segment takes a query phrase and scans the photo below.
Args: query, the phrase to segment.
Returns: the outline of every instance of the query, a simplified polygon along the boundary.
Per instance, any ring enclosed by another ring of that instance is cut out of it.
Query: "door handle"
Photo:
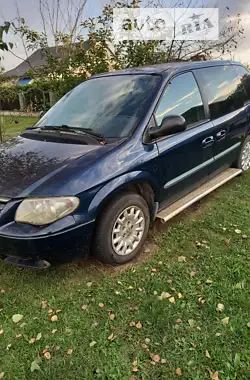
[[[216,134],[216,139],[219,139],[217,140],[221,139],[226,136],[226,130],[223,130],[219,132]]]
[[[214,143],[214,137],[212,136],[210,136],[208,137],[202,141],[202,145],[205,146],[210,145]]]

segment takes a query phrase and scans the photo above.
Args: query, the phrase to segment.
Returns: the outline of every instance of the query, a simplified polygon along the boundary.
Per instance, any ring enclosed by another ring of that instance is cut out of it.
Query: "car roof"
[[[96,75],[92,77],[115,76],[120,75],[143,74],[151,74],[167,76],[172,72],[177,71],[182,71],[189,70],[206,67],[217,66],[229,65],[233,64],[242,65],[241,63],[232,61],[220,60],[212,60],[210,61],[200,61],[178,62],[171,62],[164,64],[159,64],[133,68],[100,74]]]

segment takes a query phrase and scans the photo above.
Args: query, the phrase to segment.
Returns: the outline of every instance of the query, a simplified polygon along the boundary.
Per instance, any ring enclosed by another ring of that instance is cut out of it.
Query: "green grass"
[[[183,379],[193,380],[216,379],[217,370],[220,380],[250,379],[249,311],[250,307],[249,286],[250,260],[250,211],[249,199],[250,175],[245,175],[234,180],[167,225],[154,224],[149,240],[155,244],[156,248],[136,262],[117,270],[91,262],[66,265],[41,272],[0,264],[0,329],[4,330],[0,337],[0,371],[5,373],[4,379],[77,379],[128,380],[132,378],[154,380],[160,379],[169,380],[177,378],[176,369],[181,368]],[[167,291],[176,301],[172,304],[168,299],[160,300],[156,297]],[[11,319],[16,313],[24,315],[22,321],[16,324]],[[41,370],[30,371],[31,364],[36,359]],[[167,362],[152,362],[153,355],[158,355]],[[58,321],[52,322],[49,315],[54,315],[59,308]],[[29,343],[30,338],[35,338],[40,332],[43,337],[34,343]],[[46,348],[51,355],[51,359],[47,360],[42,353]],[[142,323],[142,328],[131,327],[130,322]],[[219,303],[225,305],[222,313],[216,310]],[[47,308],[41,308],[42,300],[47,300]],[[222,320],[228,317],[230,323],[224,324]],[[116,337],[113,341],[107,338],[112,334]],[[73,350],[71,355],[66,354],[69,348]],[[115,315],[114,321],[110,319],[110,313]],[[82,310],[82,305],[87,305],[87,310]],[[49,309],[53,309],[53,314],[48,314]],[[99,306],[100,301],[105,307]],[[241,234],[234,231],[241,230]],[[57,332],[52,334],[54,328]]]
[[[38,119],[37,117],[17,116],[5,116],[3,117],[4,129],[4,140],[6,140],[13,137],[17,135],[27,128],[32,126],[36,123]]]

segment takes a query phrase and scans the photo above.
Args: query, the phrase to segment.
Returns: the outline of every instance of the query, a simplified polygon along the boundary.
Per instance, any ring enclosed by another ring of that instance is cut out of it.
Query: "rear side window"
[[[238,80],[239,85],[243,94],[245,104],[249,104],[250,102],[250,73],[245,67],[241,66],[234,66],[234,70],[235,69],[237,74]]]
[[[167,86],[161,99],[157,110],[155,115],[157,126],[160,126],[164,117],[169,116],[182,116],[186,119],[188,127],[205,120],[205,115],[204,108],[200,92],[196,81],[192,73],[188,72],[180,75],[174,78]]]
[[[238,77],[235,71],[233,66],[220,66],[208,68],[200,69],[196,71],[198,79],[202,86],[205,94],[208,100],[210,111],[212,119],[217,119],[244,106],[243,92],[239,85]]]

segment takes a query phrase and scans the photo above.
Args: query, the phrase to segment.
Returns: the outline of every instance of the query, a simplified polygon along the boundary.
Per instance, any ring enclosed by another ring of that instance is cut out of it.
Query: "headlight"
[[[19,206],[16,212],[15,219],[16,222],[26,223],[34,225],[46,225],[56,221],[72,213],[79,206],[80,202],[77,197],[51,197],[49,198],[35,198],[25,199]]]

